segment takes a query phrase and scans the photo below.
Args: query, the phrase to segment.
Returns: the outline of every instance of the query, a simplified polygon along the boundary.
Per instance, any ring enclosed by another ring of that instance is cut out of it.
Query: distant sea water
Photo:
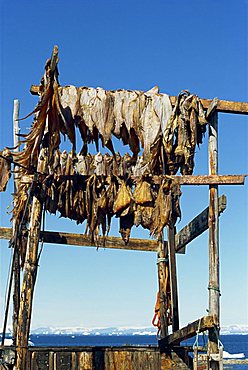
[[[135,345],[139,345],[143,346],[150,345],[157,345],[157,338],[153,335],[81,335],[75,334],[73,335],[31,335],[30,339],[35,346],[112,346]],[[225,351],[231,354],[244,353],[246,358],[248,358],[248,335],[222,335],[220,339],[224,347]],[[248,370],[248,365],[225,365],[224,369],[229,370]],[[193,345],[195,340],[194,338],[193,338],[181,343],[187,345]],[[199,345],[203,345],[203,337],[199,336]]]

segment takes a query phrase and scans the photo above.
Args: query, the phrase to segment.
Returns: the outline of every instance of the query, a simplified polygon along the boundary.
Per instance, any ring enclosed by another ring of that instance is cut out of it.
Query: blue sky
[[[247,1],[216,0],[162,1],[53,1],[9,1],[1,1],[0,118],[0,147],[12,146],[12,119],[13,99],[18,98],[21,102],[21,117],[30,112],[38,101],[29,92],[30,84],[39,84],[45,62],[50,55],[54,44],[58,44],[60,57],[59,68],[61,85],[100,86],[106,89],[116,89],[121,88],[147,90],[158,84],[160,91],[176,96],[182,89],[187,89],[203,98],[215,98],[237,101],[248,101],[247,53],[248,7]],[[45,245],[40,264],[35,294],[32,326],[80,326],[92,327],[101,326],[150,326],[156,297],[157,285],[156,255],[149,252],[130,252],[73,247]],[[220,220],[221,312],[223,325],[248,323],[247,302],[248,268],[248,223],[247,182],[245,186],[221,186],[219,192],[227,195],[228,206]],[[179,288],[180,323],[184,324],[206,314],[208,303],[208,234],[204,233],[187,247],[187,254],[177,256]],[[248,174],[248,116],[219,114],[219,174]],[[182,189],[181,205],[183,217],[177,226],[178,230],[186,224],[208,204],[208,187],[184,187]],[[0,277],[1,299],[0,317],[2,317],[7,272],[10,252],[7,241],[0,241]],[[47,216],[45,229],[78,232],[84,232],[84,226],[76,226],[73,222]],[[208,174],[206,137],[202,146],[196,153],[196,163],[195,174]],[[10,217],[6,212],[7,205],[11,205],[12,182],[7,192],[0,196],[1,226],[10,226]],[[148,234],[142,229],[133,229],[132,236],[148,238]],[[22,132],[30,126],[31,120],[21,122]],[[118,225],[114,223],[111,231],[112,235],[118,235]]]

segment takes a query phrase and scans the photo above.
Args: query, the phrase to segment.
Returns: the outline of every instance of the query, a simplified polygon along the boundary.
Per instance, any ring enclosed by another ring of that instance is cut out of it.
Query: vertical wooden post
[[[175,247],[175,227],[173,227],[167,226],[168,244],[169,263],[170,279],[171,295],[172,317],[172,326],[173,332],[179,330],[179,316],[178,299],[177,278],[176,264]]]
[[[17,338],[16,342],[17,350],[17,358],[16,369],[28,370],[27,365],[28,341],[30,329],[31,321],[32,308],[34,289],[36,280],[38,264],[38,251],[42,211],[42,204],[38,197],[34,195],[33,198],[31,211],[30,224],[27,243],[27,247],[23,278],[19,314],[18,319]],[[47,156],[46,149],[41,149],[38,162],[37,170],[40,171],[40,168],[44,168],[44,161],[46,161]]]
[[[39,200],[34,195],[33,199],[30,223],[29,235],[28,236],[26,260],[24,270],[21,297],[19,314],[18,321],[17,342],[16,340],[17,350],[17,362],[16,369],[21,369],[26,370],[26,362],[29,333],[30,329],[32,308],[33,296],[37,272],[37,262],[39,239],[40,228],[41,220],[42,206]]]
[[[19,250],[14,246],[15,250],[13,256],[14,281],[13,292],[13,319],[12,317],[13,325],[13,332],[12,334],[13,344],[16,345],[17,325],[18,321],[18,317],[20,302],[20,259]],[[18,145],[19,123],[19,113],[20,105],[19,100],[14,100],[13,119],[13,137],[14,151],[17,152],[19,150],[17,146]],[[14,194],[18,189],[18,175],[14,172]],[[15,229],[15,220],[13,220],[13,234]],[[17,165],[14,168],[15,172],[17,169]]]
[[[220,298],[219,275],[219,234],[218,211],[218,185],[211,185],[209,188],[209,288],[209,315],[215,315],[217,320],[217,327],[213,329],[209,330],[209,353],[216,354],[214,353],[219,353],[218,345],[219,327],[219,302]],[[209,172],[212,176],[218,174],[218,116],[217,112],[214,112],[211,117],[209,125]],[[213,370],[219,369],[219,363],[216,361],[210,361],[210,369]]]
[[[13,340],[13,344],[15,344],[16,332],[14,328],[14,321],[17,326],[17,319],[19,307],[20,291],[20,275],[19,254],[17,249],[15,245],[12,257],[11,268],[11,272],[8,287],[8,291],[6,303],[4,322],[3,326],[2,335],[2,339],[1,344],[4,345],[7,324],[9,311],[10,301],[12,289],[13,279],[14,277],[14,282],[13,305],[13,335],[12,333]],[[14,100],[13,119],[13,126],[14,136],[13,134],[14,147],[17,147],[18,139],[17,135],[18,131],[19,105],[19,100]],[[16,189],[16,176],[15,174],[14,187],[14,192]],[[14,221],[13,223],[13,231],[14,229]],[[15,151],[19,150],[16,148]]]
[[[38,249],[41,224],[42,210],[42,204],[38,196],[34,195],[32,201],[31,215],[29,225],[29,229],[25,262],[22,286],[21,297],[18,320],[17,337],[16,343],[17,349],[17,359],[15,369],[18,370],[29,370],[27,365],[28,339],[30,330],[32,309],[33,297],[38,265]],[[52,87],[55,79],[57,83],[57,77],[58,73],[57,69],[58,57],[58,47],[54,46],[53,52],[51,58],[50,63],[46,65],[46,70],[44,76],[44,80],[46,87],[45,92],[52,97],[51,93],[53,91]],[[42,148],[42,144],[39,154],[37,166],[37,172],[47,173],[48,152],[48,148]],[[48,129],[48,114],[46,120],[46,128],[44,134]]]
[[[164,247],[164,243],[163,236],[161,236],[161,237],[158,241],[158,252],[157,256],[158,272],[159,293],[160,307],[160,324],[161,322],[160,337],[161,339],[168,335],[167,314],[166,293],[167,280],[166,279],[166,256]]]

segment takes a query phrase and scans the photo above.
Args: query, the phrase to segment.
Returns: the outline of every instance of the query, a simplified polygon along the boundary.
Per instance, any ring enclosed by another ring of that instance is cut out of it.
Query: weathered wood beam
[[[180,176],[174,175],[169,175],[168,177],[177,181],[182,185],[244,185],[246,175],[195,175],[197,176],[191,175],[184,175]],[[20,181],[22,183],[33,183],[33,175],[26,175],[21,178]],[[159,184],[163,178],[163,176],[154,175],[149,177],[155,184]],[[141,177],[131,176],[131,180],[139,180]],[[65,180],[74,177],[72,176],[61,176]],[[90,176],[82,176],[83,179],[86,179]]]
[[[197,332],[197,331],[202,332],[204,331],[215,327],[217,322],[216,318],[213,314],[213,316],[205,316],[193,322],[171,334],[164,338],[159,341],[159,346],[161,350],[168,348],[170,345],[171,347],[180,343],[180,342],[195,336]]]
[[[219,100],[218,103],[217,108],[217,112],[228,113],[239,114],[243,114],[247,115],[248,113],[248,103],[246,102],[239,102],[223,100]],[[30,93],[33,95],[39,95],[41,87],[38,85],[31,85],[30,89]],[[200,99],[203,106],[206,111],[212,103],[212,99],[202,99],[204,98]],[[176,96],[170,96],[170,100],[173,107],[174,106],[177,98]]]
[[[179,312],[178,297],[177,278],[176,259],[175,252],[176,254],[175,245],[175,228],[173,227],[167,226],[167,230],[168,240],[167,244],[168,246],[169,266],[170,280],[171,302],[172,316],[172,328],[173,332],[177,331],[179,328]]]
[[[20,251],[15,244],[13,256],[14,262],[13,291],[13,304],[12,325],[13,329],[12,330],[12,334],[13,344],[16,345],[16,340],[18,323],[18,319],[20,303],[20,286],[21,282],[20,277]],[[13,118],[13,138],[14,150],[17,154],[20,151],[20,147],[18,147],[18,143],[19,137],[18,135],[20,131],[19,124],[19,118],[20,104],[19,100],[15,99],[14,101]],[[14,172],[14,194],[18,189],[18,173]],[[13,216],[13,235],[14,237],[15,224],[15,220]],[[14,171],[18,169],[16,165],[14,167]]]
[[[29,223],[30,225],[27,242],[26,253],[22,283],[21,296],[18,320],[16,340],[17,354],[17,358],[15,368],[15,370],[30,370],[27,363],[28,359],[28,341],[30,330],[32,313],[34,290],[36,281],[38,264],[38,250],[40,238],[40,234],[42,214],[42,204],[39,198],[34,195],[32,201],[31,213]],[[48,157],[47,148],[42,148],[39,155],[38,162],[38,171],[43,165],[42,161],[44,161],[44,166],[46,166]]]
[[[208,229],[208,228],[209,206],[198,215],[190,222],[176,234],[175,238],[176,250],[177,253],[180,253],[181,250],[184,250],[185,246]],[[226,208],[227,201],[225,195],[221,195],[218,200],[218,208],[219,216]]]
[[[209,333],[208,349],[210,354],[218,354],[219,352],[218,340],[219,334],[220,308],[220,289],[219,266],[219,228],[218,205],[218,185],[210,185],[209,188],[209,288],[209,315],[216,315],[217,324],[216,328],[210,328]],[[209,171],[210,175],[218,175],[218,114],[214,111],[209,124],[209,139],[208,143],[209,165]],[[219,362],[215,361],[210,361],[210,370],[219,370]]]
[[[194,239],[208,229],[208,207],[197,216],[187,225],[178,232],[175,237],[175,247],[177,253],[184,253],[185,246]],[[157,252],[158,244],[156,240],[130,238],[128,245],[125,245],[123,241],[120,237],[106,237],[104,246],[104,239],[100,236],[99,247],[103,248],[148,251]],[[45,243],[59,244],[79,246],[83,246],[96,247],[89,236],[82,234],[76,234],[60,232],[45,231],[40,233]],[[12,236],[12,228],[2,227],[0,229],[0,239],[10,240]],[[226,209],[226,196],[222,195],[219,199],[219,215]],[[165,248],[167,244],[165,240]]]
[[[30,330],[32,312],[34,291],[36,280],[39,256],[38,251],[39,245],[43,203],[37,195],[33,195],[29,223],[30,224],[27,242],[23,276],[18,320],[16,341],[17,355],[15,370],[29,370],[28,357],[28,341]],[[49,89],[56,81],[57,77],[58,47],[54,46],[50,62],[49,69],[47,67],[44,76],[45,89]],[[41,143],[41,151],[40,149],[37,165],[37,171],[47,171],[48,159],[47,147],[44,144],[44,142],[48,128],[48,117],[45,123],[45,131]]]
[[[148,251],[157,252],[157,248],[158,244],[156,240],[149,240],[134,238],[130,238],[127,246],[120,237],[108,237],[104,238],[99,236],[99,243],[98,247],[102,248],[119,249],[131,250]],[[90,236],[83,234],[77,234],[61,232],[44,231],[39,234],[45,243],[58,244],[93,247],[96,248],[96,245],[92,241]],[[0,239],[10,239],[12,235],[12,229],[8,228],[0,227]]]
[[[167,310],[167,288],[169,276],[168,265],[166,261],[166,253],[167,255],[165,243],[163,242],[163,238],[161,238],[158,242],[157,264],[158,270],[158,284],[159,290],[158,294],[159,300],[160,325],[160,337],[163,338],[168,335],[168,331]]]
[[[182,176],[170,176],[174,179],[180,183],[180,185],[243,185],[245,181],[245,175],[201,175],[197,176],[189,175],[184,175]]]
[[[218,102],[216,110],[217,112],[228,113],[239,114],[243,114],[247,115],[248,113],[248,103],[246,102],[239,102],[223,100],[218,100]],[[207,110],[211,104],[212,100],[210,99],[205,99],[201,98],[200,100],[203,106],[203,108]],[[174,96],[170,96],[170,98],[172,105],[174,105],[176,101],[176,97]]]
[[[128,243],[126,246],[121,237],[100,237],[99,240],[98,247],[102,248],[119,249],[129,250],[150,251],[157,252],[158,244],[156,240],[149,240],[134,238],[130,238]],[[85,246],[96,247],[96,245],[92,242],[91,237],[83,234],[75,234],[56,232],[45,232],[41,234],[43,236],[44,242],[51,243],[51,242],[61,244],[67,244],[81,246]]]

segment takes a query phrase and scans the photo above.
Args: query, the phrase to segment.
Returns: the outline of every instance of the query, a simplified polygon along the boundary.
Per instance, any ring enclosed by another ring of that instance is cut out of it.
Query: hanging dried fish
[[[134,224],[134,213],[133,213],[120,217],[120,227],[119,231],[125,244],[128,244],[131,231],[131,229]]]
[[[132,194],[130,190],[125,183],[125,182],[122,181],[120,188],[118,192],[115,200],[113,206],[113,213],[118,215],[130,206],[132,199]]]
[[[136,204],[143,205],[147,203],[153,202],[153,198],[150,185],[147,181],[143,180],[139,181],[141,182],[138,182],[135,188],[133,196],[134,200]]]
[[[95,169],[94,171],[97,176],[99,176],[103,175],[104,171],[104,167],[103,156],[100,152],[94,156],[94,160],[93,163]]]
[[[156,198],[154,210],[153,215],[153,220],[151,230],[150,228],[151,235],[158,237],[159,237],[164,227],[169,224],[170,218],[171,220],[172,206],[172,198],[170,190],[171,184],[171,180],[165,179],[164,179],[161,184],[159,189],[157,198]]]
[[[11,165],[12,157],[11,153],[9,149],[6,148],[2,151],[0,151],[0,192],[5,191],[6,189],[6,187],[11,175]]]
[[[136,204],[136,209],[134,213],[134,224],[137,226],[141,225],[145,228],[150,229],[152,224],[153,219],[152,218],[154,207],[154,199],[151,188],[151,184],[147,181],[145,180],[141,180],[136,186],[136,187],[134,191],[134,200]]]

